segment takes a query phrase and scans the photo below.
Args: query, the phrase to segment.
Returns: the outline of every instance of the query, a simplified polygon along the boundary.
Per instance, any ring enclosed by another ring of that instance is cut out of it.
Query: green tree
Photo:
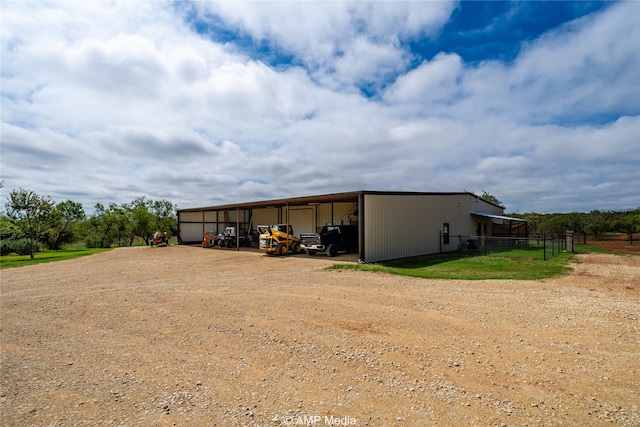
[[[590,212],[586,217],[584,227],[586,233],[593,235],[596,240],[597,240],[605,233],[609,230],[610,226],[609,221],[605,217],[603,213],[597,210]]]
[[[170,236],[177,235],[177,214],[176,216],[177,207],[172,203],[164,199],[159,201],[154,201],[151,205],[151,210],[156,217],[157,225],[156,223],[157,231],[166,231]]]
[[[134,238],[137,236],[143,239],[147,246],[156,228],[157,218],[150,210],[153,204],[153,201],[146,201],[144,196],[135,199],[131,204],[125,206],[124,208],[127,213],[130,227],[129,230],[129,247],[133,244]]]
[[[495,204],[499,206],[504,206],[500,200],[496,197],[490,194],[485,191],[482,195],[481,198],[491,203]]]
[[[636,209],[638,210],[628,212],[619,218],[614,222],[613,226],[615,230],[626,234],[629,238],[631,246],[633,243],[633,235],[640,232],[640,209]]]
[[[539,237],[543,234],[541,230],[540,224],[542,220],[542,215],[535,213],[526,213],[521,215],[513,214],[514,216],[519,217],[527,221],[527,228],[529,236],[535,237]]]
[[[549,214],[539,216],[539,221],[537,225],[538,233],[542,236],[554,234],[555,228],[554,217]]]
[[[55,204],[48,196],[44,197],[39,196],[33,191],[20,188],[19,190],[12,190],[5,206],[7,216],[12,222],[15,228],[18,230],[20,237],[24,237],[28,243],[30,256],[32,260],[37,249],[38,243],[50,225],[51,217]]]
[[[127,215],[125,208],[112,202],[109,205],[107,212],[107,220],[112,224],[110,236],[111,242],[115,242],[118,246],[125,246],[129,240],[129,236],[131,232],[131,224]]]
[[[110,203],[106,208],[102,203],[98,203],[94,206],[95,214],[88,219],[86,226],[87,239],[86,244],[90,247],[99,247],[104,248],[109,247],[114,243],[122,244],[127,239],[127,221],[126,216],[121,208],[116,203]]]
[[[171,202],[164,200],[157,201],[146,200],[144,196],[135,199],[130,203],[119,205],[111,203],[106,207],[99,203],[94,206],[94,215],[84,222],[82,227],[87,237],[86,242],[88,246],[108,247],[115,243],[120,246],[131,246],[136,237],[141,237],[148,246],[155,231],[166,231],[170,236],[177,234],[177,225],[176,208]]]
[[[82,204],[67,200],[56,205],[52,213],[52,220],[50,232],[50,249],[59,250],[64,243],[71,243],[75,237],[75,229],[77,224],[85,219],[85,213],[83,209]]]
[[[0,255],[5,255],[13,251],[13,243],[18,236],[18,232],[15,227],[11,219],[4,214],[0,214]]]
[[[571,230],[575,233],[583,233],[585,230],[586,219],[586,215],[582,213],[578,212],[574,212],[564,215],[565,219],[564,224],[566,227],[565,231]]]

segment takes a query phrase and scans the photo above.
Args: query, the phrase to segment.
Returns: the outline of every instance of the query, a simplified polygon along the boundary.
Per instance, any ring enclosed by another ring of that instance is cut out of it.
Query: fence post
[[[546,234],[543,234],[543,258],[546,262],[547,257],[546,256]]]

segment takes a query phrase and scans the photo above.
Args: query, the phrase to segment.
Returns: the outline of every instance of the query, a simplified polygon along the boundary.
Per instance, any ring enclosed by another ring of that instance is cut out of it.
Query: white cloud
[[[494,157],[486,157],[479,162],[476,168],[479,172],[490,174],[499,174],[506,177],[516,176],[521,177],[532,174],[537,168],[535,163],[532,159],[522,156],[507,157],[505,156],[496,156]]]
[[[423,62],[418,68],[414,69],[398,78],[396,82],[386,91],[385,99],[398,103],[408,102],[414,104],[431,105],[447,101],[453,101],[460,97],[458,80],[461,76],[463,64],[461,58],[455,54],[444,54],[440,53],[433,60]]]
[[[220,16],[258,41],[265,40],[293,54],[309,68],[316,71],[313,75],[320,81],[329,86],[336,83],[348,85],[353,82],[369,82],[394,74],[408,64],[407,51],[399,44],[400,38],[408,40],[435,34],[445,24],[456,4],[452,1],[432,2],[208,2],[202,2],[197,4],[203,11]]]
[[[487,191],[520,212],[640,206],[640,145],[638,57],[640,53],[637,8],[624,2],[531,42],[511,65],[494,61],[469,66],[460,55],[442,53],[410,70],[411,54],[400,41],[432,36],[442,29],[455,4],[442,2],[276,3],[201,2],[195,4],[254,37],[294,54],[296,65],[275,69],[230,44],[214,42],[186,27],[178,4],[155,2],[2,3],[2,166],[3,192],[22,186],[60,200],[71,198],[90,208],[97,202],[127,202],[138,196],[170,200],[185,207],[362,189],[432,191]],[[359,84],[376,85],[399,75],[378,98],[366,98],[359,93]]]
[[[381,45],[373,43],[365,37],[360,37],[355,38],[344,54],[333,61],[334,65],[334,78],[344,85],[349,86],[364,84],[371,84],[375,85],[382,81],[383,82],[388,75],[394,75],[403,71],[407,66],[410,61],[407,54],[395,46],[389,45]]]

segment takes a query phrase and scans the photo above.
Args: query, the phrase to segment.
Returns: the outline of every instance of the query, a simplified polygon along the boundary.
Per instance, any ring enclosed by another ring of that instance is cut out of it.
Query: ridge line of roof
[[[475,197],[479,197],[472,193],[466,191],[460,192],[428,192],[406,191],[389,191],[367,190],[356,190],[358,191],[331,193],[308,196],[299,196],[277,199],[243,202],[209,206],[178,209],[177,212],[188,212],[208,210],[217,210],[256,207],[287,206],[289,202],[298,203],[312,203],[316,201],[328,201],[333,198],[343,202],[346,199],[353,198],[357,200],[357,196],[369,194],[374,195],[462,195],[467,194]]]

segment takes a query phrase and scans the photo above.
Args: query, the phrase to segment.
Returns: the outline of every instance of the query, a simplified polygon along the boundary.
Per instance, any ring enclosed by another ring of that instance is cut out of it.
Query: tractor
[[[283,256],[290,253],[297,254],[301,252],[300,239],[293,235],[293,229],[291,225],[281,224],[275,224],[277,225],[257,226],[258,231],[260,235],[259,244],[259,249],[264,252],[271,255]]]

